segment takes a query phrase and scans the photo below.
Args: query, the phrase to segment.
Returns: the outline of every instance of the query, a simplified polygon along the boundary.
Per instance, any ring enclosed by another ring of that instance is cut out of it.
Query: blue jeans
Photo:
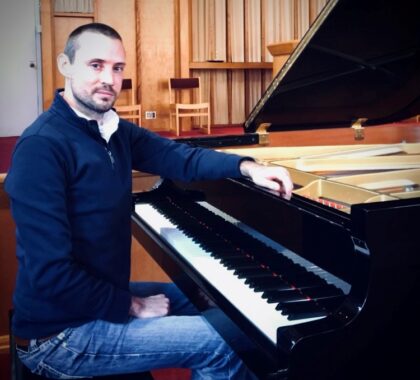
[[[127,323],[119,324],[98,320],[87,323],[78,327],[66,329],[51,339],[38,343],[36,339],[31,340],[28,351],[18,349],[19,356],[25,365],[36,373],[50,378],[65,379],[148,371],[153,369],[168,368],[192,368],[192,379],[207,379],[211,380],[222,379],[255,379],[255,377],[224,341],[197,311],[179,289],[174,284],[156,283],[131,283],[131,293],[140,297],[163,293],[170,299],[171,311],[169,316],[146,319],[130,318]]]

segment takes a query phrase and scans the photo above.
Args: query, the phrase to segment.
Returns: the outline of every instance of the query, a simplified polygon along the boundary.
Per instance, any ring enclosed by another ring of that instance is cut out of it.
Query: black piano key
[[[257,292],[263,292],[271,290],[284,290],[291,289],[291,286],[280,277],[270,276],[272,277],[259,277],[246,280],[245,283],[247,284]]]
[[[269,278],[273,276],[271,272],[265,268],[259,266],[256,268],[247,268],[235,269],[234,274],[240,279],[246,278],[245,283],[248,284],[251,279],[262,278]]]
[[[264,292],[262,296],[263,298],[267,298],[269,302],[288,302],[298,300],[311,299],[315,300],[323,298],[334,297],[339,296],[343,294],[340,290],[330,284],[325,286],[310,286],[298,288],[293,288],[281,290],[273,290]]]
[[[290,314],[291,313],[298,313],[302,312],[303,313],[315,311],[323,310],[323,307],[319,305],[314,301],[310,300],[305,300],[303,301],[298,301],[279,304],[276,307],[277,310],[281,310],[281,314],[286,315]]]
[[[268,303],[279,303],[295,301],[303,300],[307,299],[307,296],[306,296],[299,291],[295,289],[289,289],[291,290],[272,291],[268,291],[263,293],[262,298],[266,298]]]
[[[259,264],[252,260],[246,257],[237,257],[235,258],[230,258],[228,259],[224,258],[220,259],[220,261],[223,265],[229,269],[235,270],[236,269],[242,269],[259,268]]]
[[[293,285],[298,288],[312,286],[322,286],[326,284],[325,280],[324,280],[310,272],[305,270],[304,272],[299,273],[295,273],[287,271],[285,275],[286,280]]]
[[[297,302],[292,302],[280,304],[276,306],[276,310],[280,310],[283,315],[287,315],[288,320],[295,320],[299,319],[317,317],[321,317],[326,316],[337,308],[344,300],[346,296],[342,296],[338,297],[333,297],[319,301],[314,301],[310,300]]]
[[[308,318],[323,317],[327,316],[329,312],[323,308],[315,302],[310,300],[304,300],[306,301],[288,302],[290,303],[278,304],[276,307],[277,310],[281,310],[281,314],[287,316],[287,319],[292,320],[296,320]]]

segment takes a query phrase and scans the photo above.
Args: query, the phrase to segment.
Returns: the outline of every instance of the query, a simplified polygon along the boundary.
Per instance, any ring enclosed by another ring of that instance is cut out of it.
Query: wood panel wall
[[[173,0],[161,0],[157,1],[143,0],[138,0],[136,12],[139,28],[137,33],[139,44],[139,54],[137,64],[137,69],[139,73],[139,83],[142,107],[143,111],[156,111],[157,119],[146,120],[143,116],[142,125],[147,128],[153,130],[169,130],[169,103],[168,78],[174,76],[175,68],[175,50],[177,42],[175,26],[175,19],[178,2]]]

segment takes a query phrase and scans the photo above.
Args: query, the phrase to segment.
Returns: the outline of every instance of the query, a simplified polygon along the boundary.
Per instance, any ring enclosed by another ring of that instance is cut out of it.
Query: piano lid
[[[409,0],[402,2],[394,0],[330,0],[326,5],[252,111],[244,125],[245,132],[255,132],[262,123],[271,123],[269,130],[285,130],[308,129],[349,126],[359,118],[367,118],[366,125],[371,125],[392,122],[420,114],[420,32],[417,0]]]

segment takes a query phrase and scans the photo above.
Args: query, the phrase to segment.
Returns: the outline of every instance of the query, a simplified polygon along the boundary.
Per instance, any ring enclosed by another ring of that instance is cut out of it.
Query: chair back
[[[137,103],[135,99],[135,94],[133,90],[132,78],[127,78],[125,79],[123,79],[122,84],[121,91],[128,91],[129,93],[128,103],[132,105],[136,104]]]
[[[126,97],[123,103],[118,102],[114,107],[117,112],[121,118],[127,119],[141,126],[141,104],[137,104],[135,97],[135,93],[133,90],[133,83],[131,78],[125,78],[122,82],[121,92],[125,91],[129,91],[128,97]]]
[[[179,99],[176,98],[175,92],[178,90],[178,92],[185,90],[196,90],[196,103],[201,103],[201,98],[200,77],[194,77],[192,78],[169,78],[169,91],[170,103],[176,103]]]
[[[208,134],[210,134],[210,122],[211,124],[210,106],[210,102],[202,102],[200,83],[200,77],[194,77],[190,78],[168,78],[169,96],[169,127],[172,131],[172,118],[175,118],[175,132],[178,137],[181,129],[180,120],[182,118],[188,118],[188,128],[191,128],[191,118],[198,118],[200,130],[204,130]],[[202,124],[202,118],[206,118],[206,128],[203,129]]]

